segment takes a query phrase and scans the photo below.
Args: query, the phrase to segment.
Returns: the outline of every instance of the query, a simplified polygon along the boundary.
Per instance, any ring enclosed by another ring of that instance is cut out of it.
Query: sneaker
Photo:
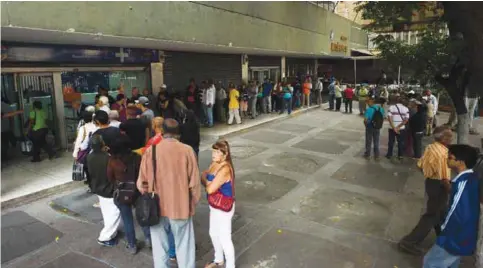
[[[94,202],[93,207],[97,208],[100,208],[100,203],[98,202],[96,203],[95,204]]]
[[[152,248],[152,244],[150,239],[148,238],[149,239],[145,239],[145,247],[148,248]]]
[[[116,244],[116,240],[115,238],[107,241],[103,241],[97,240],[97,243],[102,246],[109,247],[114,247],[117,243]]]
[[[126,248],[126,250],[129,254],[133,255],[137,254],[138,250],[136,245],[126,245],[125,250]]]

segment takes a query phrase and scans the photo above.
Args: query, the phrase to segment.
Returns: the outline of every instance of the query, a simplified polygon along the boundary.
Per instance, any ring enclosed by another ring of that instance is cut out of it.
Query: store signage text
[[[331,51],[334,52],[341,52],[346,53],[347,51],[347,46],[338,42],[332,42],[331,45]]]
[[[345,36],[341,36],[340,39],[341,41],[346,42],[347,41],[347,37]]]

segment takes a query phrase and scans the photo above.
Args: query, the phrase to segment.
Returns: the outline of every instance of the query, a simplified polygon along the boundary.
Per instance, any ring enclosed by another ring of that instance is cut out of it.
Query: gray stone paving
[[[235,135],[229,136],[228,140],[232,146],[236,171],[236,188],[237,196],[236,213],[233,223],[233,238],[237,259],[237,267],[267,268],[290,267],[305,267],[354,268],[358,267],[385,268],[412,268],[421,267],[421,258],[402,254],[396,248],[395,243],[414,227],[424,207],[424,180],[412,161],[390,161],[384,158],[378,162],[366,160],[360,157],[365,138],[360,116],[317,110],[278,122],[272,123]],[[33,252],[7,262],[10,267],[50,267],[57,262],[66,263],[70,260],[73,267],[96,267],[105,263],[117,268],[152,267],[151,253],[145,249],[132,258],[123,252],[123,243],[112,249],[101,248],[94,242],[100,230],[100,210],[92,208],[93,198],[79,190],[65,193],[15,209],[26,213],[64,234],[57,242],[52,242]],[[194,218],[197,249],[197,267],[202,267],[214,257],[209,236],[209,211],[204,197]],[[206,169],[211,162],[211,150],[206,146],[199,154],[200,170]],[[387,131],[383,129],[381,140],[381,155],[386,154]],[[427,248],[435,241],[432,233],[422,245]],[[462,267],[472,267],[470,257]],[[142,233],[137,231],[138,239],[142,239]],[[81,265],[88,261],[95,261],[91,264]]]

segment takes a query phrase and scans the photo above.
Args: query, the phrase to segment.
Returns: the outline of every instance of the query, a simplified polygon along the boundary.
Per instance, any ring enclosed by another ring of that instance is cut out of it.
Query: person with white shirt
[[[208,87],[206,90],[205,95],[203,99],[204,102],[205,114],[207,118],[207,126],[209,127],[213,127],[213,107],[215,103],[216,89],[212,79],[210,79]]]
[[[317,105],[320,105],[320,108],[322,108],[322,96],[321,94],[323,90],[323,84],[321,80],[322,79],[318,79],[315,87],[316,93],[316,98],[317,96],[316,102],[317,100]]]
[[[436,117],[438,109],[438,101],[437,97],[432,94],[431,90],[427,90],[426,89],[425,94],[429,99],[433,107],[433,127],[436,127],[437,125],[437,119]]]
[[[109,101],[108,97],[104,96],[100,96],[102,97],[99,97],[98,106],[98,110],[102,110],[106,112],[108,115],[110,112]]]
[[[73,153],[72,155],[75,161],[80,161],[84,166],[84,173],[86,177],[86,183],[89,187],[90,192],[90,178],[89,174],[87,170],[87,165],[85,164],[85,160],[88,153],[87,151],[90,138],[94,132],[98,129],[93,120],[93,112],[85,110],[82,114],[83,119],[81,120],[84,122],[83,125],[78,128],[77,135],[74,145]]]
[[[391,96],[389,101],[393,104],[389,106],[387,114],[387,118],[391,128],[388,129],[389,134],[388,149],[386,156],[388,159],[392,158],[393,153],[393,149],[395,140],[397,140],[398,146],[398,158],[401,159],[404,151],[404,143],[406,132],[405,126],[409,119],[409,109],[401,103],[397,96]]]

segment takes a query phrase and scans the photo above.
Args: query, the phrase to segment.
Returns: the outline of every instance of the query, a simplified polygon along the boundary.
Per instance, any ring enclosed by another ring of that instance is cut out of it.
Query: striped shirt
[[[441,180],[443,179],[450,180],[451,172],[447,164],[448,155],[448,151],[447,147],[437,141],[427,146],[422,157],[420,159],[417,164],[419,168],[421,168],[425,178]]]

